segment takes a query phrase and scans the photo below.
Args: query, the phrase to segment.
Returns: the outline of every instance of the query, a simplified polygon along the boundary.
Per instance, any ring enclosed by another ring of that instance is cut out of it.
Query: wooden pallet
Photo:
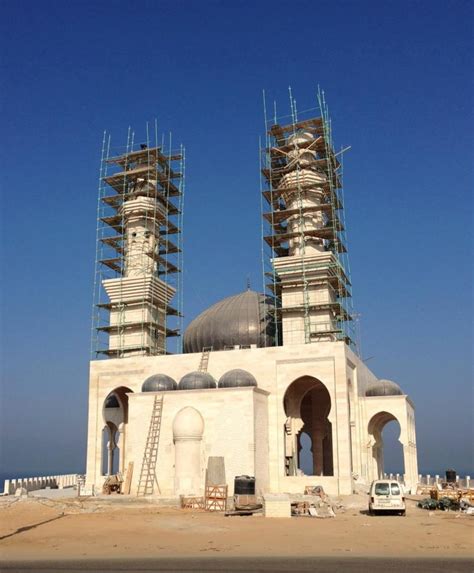
[[[181,508],[186,509],[204,509],[205,505],[204,498],[196,496],[181,496]]]
[[[228,486],[226,485],[207,485],[205,491],[205,507],[206,511],[226,511]]]

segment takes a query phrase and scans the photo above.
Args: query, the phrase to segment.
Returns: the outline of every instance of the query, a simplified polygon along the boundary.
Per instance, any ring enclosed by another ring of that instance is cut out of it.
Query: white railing
[[[418,480],[419,485],[426,485],[424,486],[437,485],[446,482],[446,478],[445,475],[436,475],[432,476],[428,474],[424,476],[419,473]],[[456,481],[459,487],[468,489],[474,485],[471,481],[471,476],[467,475],[463,477],[456,475]]]
[[[424,475],[420,474],[418,476],[418,485],[425,486],[433,486],[444,483],[446,482],[445,475],[435,475],[433,476],[429,474]],[[471,477],[467,474],[464,478],[456,474],[456,482],[460,488],[467,488],[474,487],[474,483],[471,481]],[[405,483],[405,475],[399,474],[391,474],[384,473],[384,479],[395,479],[401,483]]]
[[[61,475],[8,479],[4,483],[3,495],[13,495],[19,489],[24,489],[28,492],[47,488],[60,489],[77,486],[79,474],[63,474]]]

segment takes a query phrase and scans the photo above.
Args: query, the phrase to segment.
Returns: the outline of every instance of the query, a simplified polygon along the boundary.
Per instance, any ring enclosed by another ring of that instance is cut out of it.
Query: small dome
[[[257,382],[254,376],[249,372],[245,370],[241,369],[234,369],[225,373],[220,379],[218,383],[218,388],[243,387],[250,386],[257,387]]]
[[[112,393],[106,398],[104,407],[107,408],[119,408],[120,404],[116,395],[117,394]]]
[[[402,390],[398,384],[394,382],[389,380],[381,379],[369,385],[366,391],[366,396],[389,396],[402,395],[404,394]]]
[[[174,438],[199,438],[202,436],[204,429],[204,421],[202,416],[194,407],[187,406],[179,411],[174,418],[172,429]]]
[[[213,377],[209,373],[205,372],[198,371],[194,371],[187,374],[180,380],[179,385],[179,390],[200,389],[216,388],[216,383]]]
[[[168,376],[164,374],[159,373],[151,376],[146,379],[142,386],[142,392],[148,392],[169,391],[177,389],[177,384],[175,380]]]

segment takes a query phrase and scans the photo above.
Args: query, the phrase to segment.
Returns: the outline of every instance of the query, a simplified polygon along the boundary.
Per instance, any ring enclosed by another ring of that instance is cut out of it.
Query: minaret
[[[166,336],[177,335],[178,331],[167,328],[167,314],[180,315],[178,311],[170,307],[170,303],[176,293],[176,285],[171,284],[170,277],[180,270],[170,254],[180,252],[179,245],[171,242],[167,235],[179,235],[180,229],[171,219],[180,215],[181,184],[174,184],[174,179],[182,179],[183,173],[172,169],[171,162],[181,162],[184,154],[165,155],[159,146],[150,148],[143,143],[140,150],[123,154],[106,160],[106,164],[119,171],[103,177],[103,192],[99,202],[109,208],[109,214],[100,218],[105,230],[98,242],[102,245],[98,259],[99,269],[109,269],[116,275],[111,278],[102,273],[99,279],[109,300],[99,306],[110,311],[108,324],[97,324],[97,330],[108,334],[108,348],[98,348],[97,352],[116,357],[166,354]],[[116,253],[111,257],[106,251]]]
[[[346,252],[342,211],[340,164],[332,148],[329,124],[324,116],[282,125],[275,123],[267,130],[266,164],[262,172],[267,182],[267,187],[263,193],[272,210],[263,214],[269,225],[270,233],[264,238],[272,252],[271,288],[279,302],[283,344],[288,345],[314,342],[344,340],[348,343],[352,343],[346,324],[352,319],[344,303],[350,295],[350,283],[346,273],[341,254]]]

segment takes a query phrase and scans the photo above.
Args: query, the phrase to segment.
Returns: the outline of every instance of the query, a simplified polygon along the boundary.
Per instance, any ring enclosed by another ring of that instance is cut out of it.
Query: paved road
[[[90,573],[104,573],[113,571],[138,573],[154,571],[171,573],[206,572],[277,572],[306,573],[310,571],[316,573],[401,573],[474,573],[474,560],[443,558],[432,559],[422,558],[391,559],[387,558],[316,558],[222,558],[217,556],[213,558],[136,559],[130,560],[84,560],[28,562],[0,562],[0,571],[12,573],[38,572],[71,573],[78,571],[86,571]]]

